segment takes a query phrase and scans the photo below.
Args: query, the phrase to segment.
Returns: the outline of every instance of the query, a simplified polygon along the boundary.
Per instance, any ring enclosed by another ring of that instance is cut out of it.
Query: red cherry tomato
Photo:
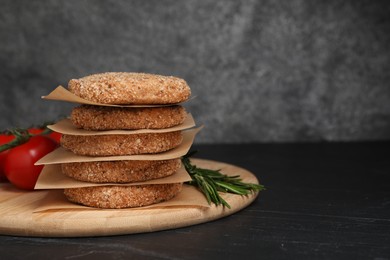
[[[60,140],[62,136],[62,134],[54,131],[52,131],[48,136],[52,139],[58,143],[60,143]]]
[[[60,142],[60,137],[61,139],[62,134],[57,132],[51,131],[47,136],[51,138],[58,143]],[[44,128],[29,128],[28,131],[31,134],[38,135],[36,134],[40,134],[46,129]]]
[[[7,180],[7,179],[4,172],[4,166],[5,160],[9,152],[9,150],[4,150],[6,151],[0,152],[0,182],[6,182]],[[14,139],[14,137],[13,135],[1,134],[0,137],[0,145],[6,144]]]
[[[33,190],[36,182],[41,171],[44,165],[35,166],[34,163],[47,154],[55,149],[59,145],[53,140],[45,136],[38,135],[30,138],[29,141],[10,150],[5,160],[4,168],[5,174],[8,180],[14,185],[19,188],[29,190]]]
[[[32,127],[34,128],[28,128],[28,132],[31,134],[32,134],[36,135],[41,133],[46,129],[42,128],[38,128]]]

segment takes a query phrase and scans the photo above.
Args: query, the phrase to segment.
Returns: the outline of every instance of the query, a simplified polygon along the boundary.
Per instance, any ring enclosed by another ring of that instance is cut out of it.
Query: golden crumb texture
[[[94,187],[72,188],[64,189],[64,193],[67,199],[72,202],[83,205],[98,208],[114,209],[146,206],[169,200],[176,196],[182,189],[182,183],[174,183],[172,184],[161,184],[145,185],[123,186],[114,185],[112,186],[98,186]]]
[[[78,128],[89,130],[115,130],[119,129],[126,130],[149,129],[160,129],[172,127],[183,123],[187,115],[185,108],[179,105],[160,107],[135,108],[123,107],[112,107],[102,106],[82,105],[74,108],[72,110],[70,118],[73,125]]]
[[[190,88],[184,79],[171,76],[165,76],[153,74],[126,72],[107,72],[105,73],[95,74],[77,79],[71,79],[68,84],[69,91],[78,96],[87,100],[103,104],[131,105],[160,104],[173,104],[183,102],[189,98],[191,94]]]
[[[97,183],[128,183],[146,181],[169,176],[175,173],[181,167],[181,163],[180,159],[173,159],[169,160],[145,161],[133,160],[135,161],[112,161],[90,162],[81,162],[61,164],[61,167],[63,174],[74,179],[81,181]]]
[[[87,136],[77,135],[62,135],[60,143],[62,147],[69,150],[75,154],[79,155],[94,156],[119,156],[126,155],[149,154],[164,152],[172,149],[180,145],[183,139],[183,135],[181,131],[177,131],[173,132],[157,133],[115,135],[117,134],[109,135],[91,135]]]

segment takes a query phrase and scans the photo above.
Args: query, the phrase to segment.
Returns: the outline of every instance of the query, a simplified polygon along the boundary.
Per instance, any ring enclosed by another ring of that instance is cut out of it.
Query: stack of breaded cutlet
[[[81,105],[74,108],[71,113],[70,120],[75,127],[87,130],[101,131],[114,130],[167,129],[182,124],[187,117],[187,113],[184,107],[178,103],[186,101],[191,95],[191,91],[186,82],[182,79],[174,77],[140,73],[110,72],[87,76],[83,78],[70,80],[68,87],[69,91],[86,100],[104,105]],[[183,139],[183,133],[178,131],[138,133],[134,134],[129,130],[129,134],[69,135],[63,134],[61,141],[61,146],[78,155],[97,157],[104,156],[122,156],[160,153],[174,148],[180,145]],[[85,182],[104,183],[126,183],[144,181],[165,177],[174,174],[181,166],[180,158],[165,160],[136,160],[96,161],[65,163],[61,165],[62,172],[69,177]],[[182,190],[182,183],[170,183],[166,184],[140,185],[107,185],[77,188],[65,188],[64,193],[68,200],[83,205],[102,208],[121,208],[145,206],[171,199]]]

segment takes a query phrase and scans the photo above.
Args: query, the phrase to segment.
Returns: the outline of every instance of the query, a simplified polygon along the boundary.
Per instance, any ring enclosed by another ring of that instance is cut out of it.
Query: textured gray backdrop
[[[70,1],[50,0],[38,1],[0,0],[0,82],[1,86],[0,111],[0,129],[23,126],[54,119],[68,114],[73,105],[62,102],[41,101],[40,96],[47,94],[59,84],[66,85],[69,79],[103,71],[136,71],[178,76],[187,80],[197,98],[186,105],[199,122],[207,126],[197,139],[198,143],[279,142],[290,141],[377,140],[390,139],[390,1],[255,1],[216,0],[172,1],[157,0],[147,1]]]

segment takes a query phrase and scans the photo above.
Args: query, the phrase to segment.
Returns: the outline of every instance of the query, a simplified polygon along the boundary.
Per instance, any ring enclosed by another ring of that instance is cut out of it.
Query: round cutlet
[[[191,91],[185,80],[171,76],[164,76],[152,74],[124,72],[105,72],[107,73],[95,74],[78,79],[73,79],[69,81],[68,86],[69,91],[78,96],[87,100],[103,104],[137,105],[148,104],[173,104],[185,101],[190,97]]]
[[[133,160],[135,161],[112,161],[90,162],[82,162],[61,164],[62,173],[74,179],[87,182],[102,183],[127,183],[145,181],[169,176],[173,174],[181,167],[181,163],[180,159],[173,159],[169,160],[145,161]]]
[[[94,156],[120,156],[125,155],[148,154],[164,152],[179,146],[183,139],[182,131],[176,131],[174,132],[157,133],[135,134],[91,135],[86,136],[78,135],[62,135],[60,143],[62,147],[69,150],[75,154],[79,155]]]
[[[99,208],[110,208],[108,209],[138,207],[150,205],[171,199],[181,191],[182,187],[182,183],[176,183],[172,184],[161,184],[145,185],[123,186],[98,186],[94,187],[72,188],[64,189],[64,193],[69,201],[87,206]]]
[[[108,130],[121,129],[125,130],[146,129],[160,129],[172,127],[183,123],[187,115],[184,107],[176,105],[177,106],[139,108],[117,107],[83,105],[73,108],[70,119],[75,127],[90,130]]]

